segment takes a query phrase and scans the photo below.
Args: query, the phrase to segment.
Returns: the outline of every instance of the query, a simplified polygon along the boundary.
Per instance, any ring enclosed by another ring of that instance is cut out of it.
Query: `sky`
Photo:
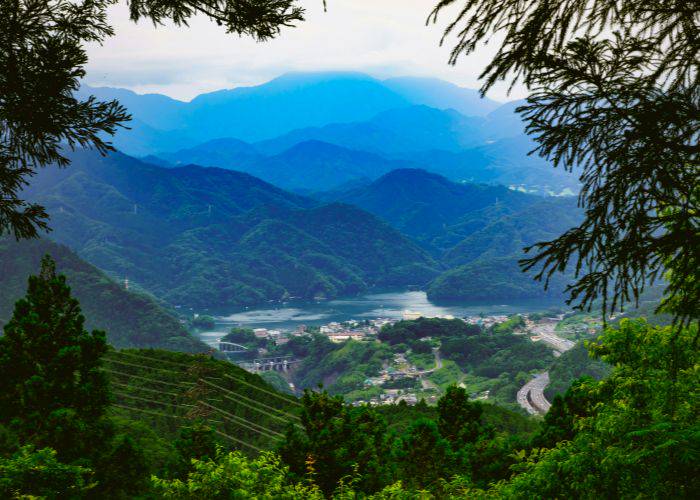
[[[484,47],[468,57],[462,57],[456,66],[447,65],[451,43],[440,46],[440,39],[445,25],[450,19],[446,12],[436,24],[426,25],[426,20],[436,0],[329,0],[327,13],[323,11],[323,0],[300,0],[300,4],[306,9],[306,20],[295,28],[285,28],[275,40],[260,43],[248,38],[227,34],[224,29],[203,17],[193,18],[189,27],[162,26],[156,27],[148,20],[135,24],[129,20],[126,1],[111,7],[109,18],[117,34],[100,45],[89,45],[86,83],[95,86],[110,86],[128,88],[140,93],[162,93],[181,100],[189,100],[199,94],[215,90],[260,84],[287,72],[345,70],[365,72],[379,78],[398,76],[426,76],[440,78],[468,88],[479,88],[478,76],[495,51],[492,46]],[[503,101],[524,97],[525,91],[519,87],[508,96],[505,85],[493,89],[488,95],[492,99]]]

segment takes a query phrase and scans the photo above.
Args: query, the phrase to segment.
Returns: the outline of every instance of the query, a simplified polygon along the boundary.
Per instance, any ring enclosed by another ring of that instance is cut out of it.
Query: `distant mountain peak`
[[[379,178],[376,182],[399,181],[403,181],[408,179],[415,180],[423,180],[428,179],[452,184],[448,179],[440,175],[421,168],[400,168],[391,171]]]

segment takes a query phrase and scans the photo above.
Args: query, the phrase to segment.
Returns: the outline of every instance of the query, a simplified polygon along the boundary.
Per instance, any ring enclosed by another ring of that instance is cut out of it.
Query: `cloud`
[[[447,16],[443,16],[442,24],[426,26],[425,22],[434,2],[428,0],[330,0],[327,12],[323,13],[322,0],[301,0],[307,11],[307,19],[297,27],[285,29],[277,39],[262,43],[228,34],[221,28],[201,17],[192,20],[189,27],[164,26],[155,28],[148,20],[135,24],[129,21],[126,3],[121,3],[111,8],[110,19],[118,34],[101,45],[92,45],[88,47],[89,58],[87,83],[100,86],[105,85],[130,88],[138,92],[157,92],[187,100],[202,92],[261,83],[289,71],[353,70],[367,72],[378,77],[409,75],[439,77],[472,89],[479,86],[478,75],[493,54],[492,46],[463,59],[454,67],[447,64],[450,46],[439,47],[439,42]],[[506,100],[504,85],[488,94],[495,99]],[[526,93],[518,89],[509,99],[522,97]]]

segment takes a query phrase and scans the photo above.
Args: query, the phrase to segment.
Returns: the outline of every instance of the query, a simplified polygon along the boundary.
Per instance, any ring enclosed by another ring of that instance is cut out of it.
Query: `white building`
[[[264,328],[257,328],[253,330],[253,331],[256,338],[268,338],[269,334],[268,330]]]

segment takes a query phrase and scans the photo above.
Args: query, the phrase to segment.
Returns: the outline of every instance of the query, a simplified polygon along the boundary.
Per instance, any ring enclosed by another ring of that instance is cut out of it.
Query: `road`
[[[549,372],[544,372],[538,374],[531,380],[524,385],[517,393],[517,403],[530,414],[545,414],[551,406],[550,402],[546,398],[543,391],[549,383]],[[552,322],[540,323],[533,326],[531,332],[541,341],[552,347],[556,356],[574,347],[575,343],[569,340],[558,337],[555,332],[556,323]]]
[[[543,414],[547,412],[551,405],[546,399],[543,392],[545,388],[549,383],[549,376],[548,372],[544,372],[538,374],[531,380],[524,385],[517,393],[517,400],[518,404],[531,414]]]
[[[559,353],[562,353],[574,347],[575,343],[570,340],[561,338],[556,335],[555,332],[556,323],[548,322],[534,325],[531,332],[537,337],[550,346]]]
[[[442,360],[440,355],[439,348],[433,348],[434,355],[435,359],[435,370],[443,368],[442,367]]]

